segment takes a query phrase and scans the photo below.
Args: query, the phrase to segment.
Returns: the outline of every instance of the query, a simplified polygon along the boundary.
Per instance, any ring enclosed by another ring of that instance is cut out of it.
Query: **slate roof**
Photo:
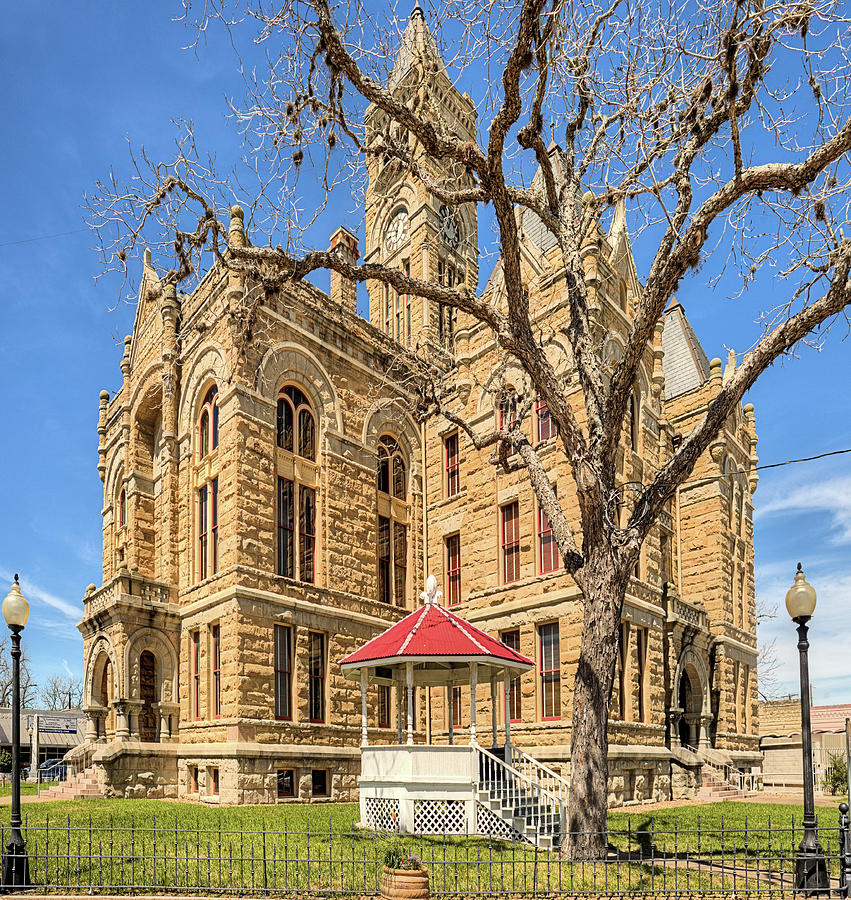
[[[683,307],[673,299],[664,313],[664,330],[662,335],[663,361],[663,369],[665,381],[665,398],[671,399],[699,387],[709,378],[709,362],[706,354],[686,317]]]

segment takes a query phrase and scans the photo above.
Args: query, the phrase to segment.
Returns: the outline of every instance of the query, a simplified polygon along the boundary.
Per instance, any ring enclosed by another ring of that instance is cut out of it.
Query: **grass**
[[[389,838],[353,828],[359,816],[357,804],[293,804],[274,806],[217,807],[164,801],[95,799],[27,804],[24,809],[30,858],[37,882],[58,887],[165,888],[245,892],[315,890],[369,893],[378,889],[383,849]],[[453,893],[550,892],[561,890],[743,890],[768,868],[788,871],[800,833],[801,808],[784,805],[721,802],[648,812],[610,813],[610,844],[622,854],[618,861],[569,865],[556,855],[511,841],[484,838],[399,836],[406,853],[419,856],[431,873],[432,891]],[[823,807],[818,809],[825,850],[835,855],[837,810]]]

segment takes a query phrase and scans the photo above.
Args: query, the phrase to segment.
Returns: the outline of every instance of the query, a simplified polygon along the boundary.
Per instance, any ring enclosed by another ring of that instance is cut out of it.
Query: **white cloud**
[[[807,579],[817,590],[817,606],[809,628],[809,672],[815,695],[823,697],[816,702],[825,702],[824,692],[828,690],[835,699],[840,680],[846,682],[844,702],[851,700],[851,657],[849,653],[849,639],[851,635],[851,576],[846,567],[839,570],[811,566],[806,572]],[[766,578],[761,570],[757,587],[758,597],[768,606],[778,605],[776,617],[762,622],[757,630],[760,644],[774,640],[778,667],[776,674],[780,688],[794,693],[798,693],[799,677],[799,656],[797,648],[797,626],[791,621],[785,608],[785,594],[792,583],[792,572]]]
[[[755,512],[755,518],[759,519],[780,513],[794,512],[827,513],[832,519],[829,538],[836,543],[851,543],[851,474],[818,480],[792,487],[778,484],[768,491],[768,497],[761,497]]]
[[[21,585],[23,594],[31,604],[35,601],[51,608],[76,621],[82,616],[82,605],[74,604],[42,588],[28,579]],[[4,568],[0,566],[0,583],[5,582],[11,584],[13,575]]]

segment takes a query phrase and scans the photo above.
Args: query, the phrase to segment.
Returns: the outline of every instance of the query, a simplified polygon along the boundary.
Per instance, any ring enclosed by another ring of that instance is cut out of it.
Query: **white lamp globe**
[[[2,607],[5,620],[10,627],[14,627],[23,628],[26,624],[29,614],[29,606],[27,601],[21,591],[17,575],[15,575],[15,580],[9,592],[3,601]]]
[[[815,589],[807,582],[800,563],[798,563],[798,569],[792,586],[787,593],[785,600],[787,610],[791,618],[796,621],[801,620],[808,620],[814,612],[817,597]]]

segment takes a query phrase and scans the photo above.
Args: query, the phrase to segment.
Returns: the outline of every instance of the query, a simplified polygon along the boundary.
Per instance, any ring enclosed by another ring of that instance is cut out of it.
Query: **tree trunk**
[[[600,859],[607,853],[608,758],[607,727],[620,630],[619,622],[627,579],[616,571],[615,561],[606,552],[591,560],[576,577],[584,593],[584,617],[581,647],[574,687],[572,724],[571,771],[568,816],[568,839],[563,843],[567,853],[572,859]]]

